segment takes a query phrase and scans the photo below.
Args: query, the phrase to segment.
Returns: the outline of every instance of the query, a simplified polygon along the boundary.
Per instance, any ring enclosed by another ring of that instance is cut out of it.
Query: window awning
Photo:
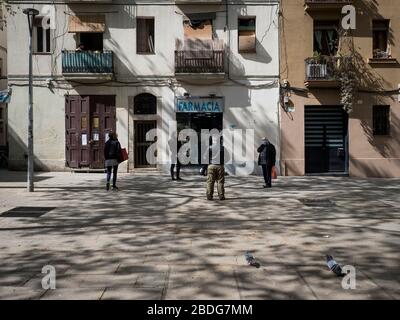
[[[104,32],[105,30],[105,15],[81,15],[77,16],[70,16],[69,23],[69,31],[70,33],[74,33],[87,32],[87,33],[94,32],[98,33],[99,32]]]

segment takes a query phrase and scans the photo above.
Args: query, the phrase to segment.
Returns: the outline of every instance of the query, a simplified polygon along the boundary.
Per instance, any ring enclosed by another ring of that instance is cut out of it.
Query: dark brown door
[[[110,130],[115,130],[116,126],[116,119],[115,96],[66,96],[66,158],[67,166],[73,168],[88,167],[94,169],[100,169],[104,168],[104,163],[103,152],[106,136]]]
[[[111,131],[115,131],[116,127],[116,117],[115,96],[91,96],[91,112],[90,116],[91,126],[91,132],[90,143],[91,147],[90,152],[90,168],[95,169],[99,169],[104,168],[104,159],[103,152],[107,134]]]
[[[65,101],[66,121],[66,157],[67,167],[76,168],[89,163],[89,154],[87,144],[88,125],[89,107],[89,97],[73,96],[67,96]]]
[[[134,138],[135,149],[134,160],[135,167],[138,168],[155,167],[155,164],[149,164],[146,158],[146,152],[148,148],[153,142],[151,141],[146,141],[146,133],[152,129],[155,129],[157,125],[157,121],[135,121],[134,124],[135,131]]]

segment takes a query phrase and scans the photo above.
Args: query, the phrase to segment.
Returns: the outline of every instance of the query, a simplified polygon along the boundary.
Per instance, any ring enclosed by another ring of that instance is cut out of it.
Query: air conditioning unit
[[[323,79],[327,77],[327,65],[325,64],[309,64],[307,70],[307,74],[308,78],[315,79]]]

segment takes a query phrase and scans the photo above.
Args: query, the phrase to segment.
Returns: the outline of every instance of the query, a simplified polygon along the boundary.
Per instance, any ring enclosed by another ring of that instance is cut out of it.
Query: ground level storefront
[[[292,94],[289,102],[295,107],[289,112],[282,112],[281,125],[281,171],[283,175],[328,174],[341,174],[359,177],[400,177],[400,114],[400,104],[396,95],[375,95],[368,93],[360,93],[352,112],[348,114],[342,110],[337,90],[332,89],[311,91],[308,96]]]
[[[126,148],[130,154],[129,161],[121,165],[121,171],[130,171],[140,168],[154,167],[167,173],[170,165],[169,150],[167,139],[171,129],[171,123],[175,122],[179,131],[183,129],[192,129],[200,135],[202,129],[253,130],[254,135],[252,161],[253,171],[258,172],[256,150],[262,137],[267,136],[276,147],[279,161],[279,111],[278,107],[279,91],[277,83],[269,87],[253,88],[247,84],[241,85],[222,81],[213,85],[191,85],[180,83],[174,86],[156,86],[143,84],[139,86],[79,86],[70,90],[37,86],[34,91],[34,146],[36,170],[55,171],[84,168],[93,169],[103,169],[103,149],[110,130],[116,130],[122,146]],[[26,110],[27,96],[25,87],[15,87],[13,99],[9,109],[9,117],[10,127],[9,131],[10,151],[9,168],[15,170],[25,169],[26,163]],[[159,134],[165,137],[161,139],[157,138],[157,164],[149,163],[146,154],[153,141],[149,141],[147,134],[151,129],[157,129]],[[235,175],[235,169],[230,171]],[[179,105],[179,101],[186,104]]]

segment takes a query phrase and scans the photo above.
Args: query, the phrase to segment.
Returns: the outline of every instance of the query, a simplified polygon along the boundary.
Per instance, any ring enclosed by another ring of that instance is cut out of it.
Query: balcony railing
[[[62,70],[63,74],[113,74],[113,52],[109,51],[104,51],[100,52],[96,51],[70,51],[64,50],[62,53]]]
[[[224,73],[225,50],[179,50],[175,52],[175,73]]]
[[[319,57],[307,58],[305,61],[306,81],[313,81],[328,80],[335,81],[339,80],[339,69],[341,58],[332,56],[321,56]]]

